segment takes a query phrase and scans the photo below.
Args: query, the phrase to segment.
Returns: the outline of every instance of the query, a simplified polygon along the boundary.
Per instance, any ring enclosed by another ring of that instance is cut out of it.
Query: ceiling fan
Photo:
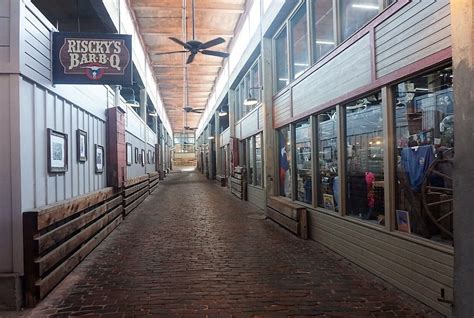
[[[186,50],[155,53],[155,55],[162,55],[178,53],[191,53],[187,59],[186,64],[192,63],[195,57],[198,53],[225,58],[229,57],[229,53],[224,52],[209,50],[207,49],[212,47],[225,42],[225,41],[222,37],[218,37],[211,40],[203,43],[195,39],[195,0],[192,0],[192,25],[193,39],[186,42],[184,42],[174,37],[169,37],[169,39],[178,44],[182,46]],[[186,19],[186,14],[184,10],[184,19]]]
[[[189,106],[185,106],[187,107],[183,107],[183,110],[187,113],[196,113],[200,114],[204,112],[205,108],[193,108]]]

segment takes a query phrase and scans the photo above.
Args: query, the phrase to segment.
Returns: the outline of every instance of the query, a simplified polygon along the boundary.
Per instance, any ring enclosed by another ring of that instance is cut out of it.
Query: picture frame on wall
[[[139,157],[139,150],[136,146],[135,149],[135,164],[138,164],[140,162]]]
[[[80,162],[86,162],[87,160],[87,151],[88,147],[87,136],[87,132],[83,130],[79,129],[78,128],[76,132],[77,152],[77,161]]]
[[[126,158],[127,166],[131,166],[133,162],[132,146],[131,143],[126,143]]]
[[[100,145],[96,144],[95,147],[95,172],[99,174],[104,172],[104,147]]]
[[[148,150],[147,155],[147,163],[150,164],[151,164],[151,150]]]
[[[47,131],[47,151],[48,173],[65,173],[68,169],[68,138],[67,134],[62,133],[49,128]]]
[[[410,216],[408,211],[400,210],[396,210],[396,219],[397,229],[402,232],[409,233],[411,233],[411,229]]]
[[[144,166],[145,166],[145,151],[143,148],[141,151],[141,165]]]

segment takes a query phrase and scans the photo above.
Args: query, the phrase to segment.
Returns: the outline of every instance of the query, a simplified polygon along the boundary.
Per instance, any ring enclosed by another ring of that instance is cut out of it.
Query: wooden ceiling
[[[175,37],[184,41],[183,18],[183,0],[129,0],[137,22],[139,30],[153,65],[163,101],[172,127],[174,131],[182,131],[185,125],[183,108],[184,98],[184,61],[190,53],[182,53],[166,55],[158,55],[154,53],[183,50],[183,48],[169,39],[169,37]],[[227,52],[229,44],[233,37],[238,21],[245,8],[245,0],[195,0],[195,38],[203,43],[217,37],[222,37],[227,41],[209,49],[213,50]],[[188,79],[188,92],[189,106],[196,108],[204,108],[206,104],[223,63],[223,58],[198,54],[193,63],[187,65]],[[187,40],[192,40],[192,0],[186,0],[187,34]],[[192,127],[197,127],[201,114],[187,113],[187,126]]]

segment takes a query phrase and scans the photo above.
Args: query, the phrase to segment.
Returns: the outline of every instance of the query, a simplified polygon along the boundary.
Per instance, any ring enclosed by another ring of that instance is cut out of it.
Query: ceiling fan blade
[[[177,51],[163,52],[159,52],[153,54],[155,55],[165,55],[179,53],[185,53],[189,51],[181,50],[183,51]]]
[[[191,53],[188,58],[186,62],[186,64],[188,64],[192,63],[196,54],[195,53]]]
[[[182,46],[186,49],[189,50],[190,48],[190,46],[186,43],[174,37],[169,37],[169,39]]]
[[[210,50],[205,50],[201,51],[202,54],[215,56],[220,57],[221,57],[225,58],[229,56],[229,53],[225,52],[214,51]]]
[[[225,39],[221,38],[223,37],[219,37],[209,41],[202,44],[201,43],[200,49],[204,49],[203,50],[211,47],[225,42]]]

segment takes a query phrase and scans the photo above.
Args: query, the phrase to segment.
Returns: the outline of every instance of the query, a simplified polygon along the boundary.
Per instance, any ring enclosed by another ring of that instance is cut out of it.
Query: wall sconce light
[[[228,115],[228,113],[225,109],[225,107],[221,107],[218,115],[220,116],[218,117],[223,117]]]

